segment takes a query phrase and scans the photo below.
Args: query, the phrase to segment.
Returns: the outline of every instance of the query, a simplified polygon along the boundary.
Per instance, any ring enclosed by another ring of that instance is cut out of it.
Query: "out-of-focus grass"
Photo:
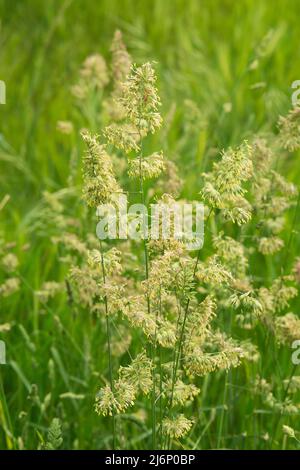
[[[194,165],[201,161],[209,147],[224,147],[263,127],[268,127],[276,121],[279,112],[285,112],[290,104],[291,84],[297,77],[299,59],[297,13],[297,3],[292,1],[262,2],[247,0],[242,2],[224,1],[196,1],[166,0],[162,2],[132,1],[53,1],[46,5],[34,0],[2,2],[1,71],[7,86],[7,105],[1,108],[2,135],[13,148],[16,162],[21,159],[26,175],[26,188],[30,188],[29,199],[34,199],[47,179],[48,186],[58,187],[66,181],[67,165],[58,151],[55,127],[57,119],[68,117],[71,104],[69,87],[75,81],[78,68],[84,57],[91,52],[99,51],[106,57],[113,32],[117,26],[124,31],[127,44],[136,60],[156,60],[165,110],[175,101],[180,116],[184,100],[193,99],[200,108],[206,125],[199,132],[199,145],[186,147],[182,159],[186,165]],[[181,136],[182,120],[178,118],[169,147],[176,148]],[[257,69],[249,71],[249,66],[260,56]],[[232,103],[232,112],[224,113],[224,103]],[[6,171],[2,184],[12,185]],[[14,174],[17,163],[10,165]]]
[[[6,240],[16,240],[23,286],[21,290],[1,306],[1,320],[14,322],[14,327],[7,337],[9,365],[0,369],[5,393],[0,410],[0,448],[11,447],[11,435],[18,437],[26,427],[27,445],[34,448],[38,442],[37,431],[43,432],[45,423],[40,417],[39,405],[32,399],[27,399],[32,383],[37,383],[40,395],[44,397],[51,392],[51,402],[44,412],[47,419],[59,415],[64,422],[65,447],[99,448],[108,446],[110,437],[103,421],[96,416],[92,408],[95,389],[100,380],[93,372],[105,373],[106,362],[101,348],[103,331],[87,317],[84,327],[71,309],[66,309],[64,298],[46,308],[33,299],[33,290],[38,289],[45,279],[64,279],[64,268],[57,263],[58,248],[29,234],[31,216],[38,209],[42,190],[54,191],[66,186],[69,170],[69,157],[67,149],[56,133],[56,121],[70,117],[73,104],[70,95],[70,86],[75,82],[79,65],[87,55],[96,51],[108,57],[111,38],[116,27],[122,30],[129,49],[136,61],[156,60],[164,115],[176,104],[175,116],[165,146],[171,156],[175,155],[185,178],[185,196],[196,196],[200,188],[200,172],[210,164],[210,160],[217,150],[239,142],[259,130],[267,132],[275,128],[278,115],[289,110],[291,99],[291,83],[299,77],[299,37],[298,2],[291,0],[264,1],[194,0],[100,0],[7,1],[1,0],[0,79],[7,83],[7,104],[0,107],[1,118],[0,141],[0,201],[6,193],[12,197],[0,214],[0,221]],[[235,401],[235,422],[226,417],[226,429],[230,435],[221,444],[233,447],[268,447],[268,442],[258,437],[248,438],[244,433],[259,435],[260,429],[252,429],[247,418],[252,409],[242,387],[247,389],[250,373],[247,369],[234,371],[232,379],[239,383],[233,394]],[[190,439],[190,446],[208,447],[215,441],[214,414],[199,412],[200,426]],[[223,392],[212,377],[204,380],[203,409],[222,405]],[[143,447],[148,430],[133,424],[124,416],[123,432],[133,437],[123,445],[135,448]],[[200,118],[191,139],[185,139],[185,125],[189,115],[186,100],[193,100],[200,109]],[[281,171],[296,184],[300,180],[299,153]],[[276,381],[289,372],[289,357],[285,356],[275,374]],[[274,365],[270,350],[265,350],[264,367],[271,372]],[[61,394],[68,391],[85,395],[84,399],[60,398]],[[299,239],[296,233],[290,252],[291,260],[299,248]],[[52,360],[56,373],[49,382]],[[23,411],[30,414],[30,420],[18,414]],[[275,263],[268,268],[270,274],[277,268]],[[26,251],[22,248],[28,241],[31,245]],[[207,429],[205,435],[201,438],[201,429]],[[257,272],[263,260],[258,259]],[[267,345],[276,348],[272,341]]]

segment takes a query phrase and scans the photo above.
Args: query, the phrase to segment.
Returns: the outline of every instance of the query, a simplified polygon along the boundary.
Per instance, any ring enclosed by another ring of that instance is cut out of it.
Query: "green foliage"
[[[109,415],[121,411],[114,421],[120,449],[152,448],[153,397],[152,383],[155,370],[157,407],[158,441],[173,448],[299,449],[299,369],[291,363],[291,342],[298,337],[299,325],[299,196],[296,191],[300,184],[298,111],[291,112],[291,83],[299,78],[298,0],[278,0],[274,2],[219,0],[156,0],[152,2],[125,0],[55,0],[51,2],[1,0],[0,79],[6,81],[7,103],[0,106],[0,340],[5,340],[7,365],[0,365],[0,449],[37,449],[39,439],[49,449],[62,448],[61,421],[64,427],[64,449],[105,449],[113,446],[113,419]],[[146,123],[135,136],[136,114],[129,123],[124,110],[136,99],[137,81],[128,86],[132,99],[117,104],[131,61],[117,34],[110,47],[116,28],[123,31],[123,38],[137,66],[154,60],[163,126],[143,141],[143,181],[147,202],[168,192],[172,197],[189,200],[205,197],[208,211],[204,245],[194,277],[194,259],[161,257],[165,247],[149,246],[152,305],[157,307],[161,283],[167,291],[176,286],[180,300],[176,308],[192,304],[183,331],[190,335],[181,341],[185,362],[172,377],[173,349],[176,362],[174,301],[164,298],[167,315],[156,330],[156,314],[147,315],[144,280],[143,249],[138,246],[105,246],[104,266],[110,281],[103,287],[99,268],[99,246],[94,236],[96,220],[81,198],[83,181],[91,183],[85,197],[92,204],[109,196],[102,180],[91,178],[92,160],[82,175],[82,163],[88,142],[100,152],[104,165],[100,166],[107,184],[119,191],[116,181],[134,194],[139,176],[138,152],[142,135],[157,126],[157,95],[144,116]],[[104,305],[109,296],[108,308],[119,313],[110,315],[113,382],[116,396],[112,397]],[[90,136],[119,145],[117,150],[108,144],[115,176],[104,152]],[[144,352],[146,342],[157,342],[156,358],[151,356],[151,346]],[[163,404],[175,414],[164,418]]]

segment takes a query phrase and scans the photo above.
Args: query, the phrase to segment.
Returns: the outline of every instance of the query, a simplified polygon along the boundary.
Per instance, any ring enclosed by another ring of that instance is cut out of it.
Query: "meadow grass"
[[[259,132],[267,135],[277,131],[278,116],[286,114],[291,107],[291,83],[299,78],[299,47],[298,2],[290,0],[264,1],[245,0],[240,2],[226,0],[204,1],[163,0],[149,1],[110,0],[94,1],[71,0],[43,2],[37,0],[11,1],[1,0],[0,4],[1,26],[0,47],[1,79],[6,82],[6,105],[0,105],[1,120],[0,147],[0,206],[1,238],[16,245],[11,248],[19,260],[17,276],[20,280],[20,289],[10,297],[0,299],[0,325],[10,323],[11,329],[0,333],[7,346],[7,365],[0,365],[0,449],[20,448],[35,449],[44,444],[53,418],[59,418],[62,426],[63,444],[57,437],[57,428],[53,431],[61,447],[67,449],[96,449],[111,448],[113,444],[113,427],[110,418],[98,416],[94,411],[95,393],[109,375],[105,329],[89,312],[74,305],[65,288],[46,303],[35,294],[47,280],[64,283],[69,270],[60,259],[66,255],[60,245],[50,242],[55,229],[43,202],[43,192],[65,191],[63,216],[81,220],[81,237],[94,232],[94,223],[68,183],[71,157],[80,163],[84,149],[79,135],[63,136],[56,130],[57,120],[72,120],[99,132],[101,123],[87,118],[82,122],[69,90],[77,80],[79,68],[86,56],[99,51],[109,62],[109,48],[115,29],[122,30],[125,42],[134,60],[140,64],[154,59],[162,105],[161,113],[169,125],[168,132],[152,139],[146,151],[162,144],[165,155],[175,161],[184,180],[182,198],[198,198],[203,185],[202,171],[211,171],[212,162],[222,149],[237,145]],[[246,449],[299,448],[299,442],[281,431],[285,423],[298,431],[297,415],[285,416],[268,406],[253,392],[255,376],[259,375],[272,383],[278,400],[285,401],[290,376],[300,374],[291,361],[291,347],[279,346],[274,336],[259,324],[250,335],[260,351],[260,360],[226,372],[218,371],[198,380],[201,391],[191,408],[196,423],[183,441],[173,440],[173,448],[201,449],[222,448]],[[298,204],[286,213],[283,250],[270,258],[257,253],[251,257],[250,268],[253,277],[268,287],[276,277],[290,272],[299,253],[299,227]],[[153,446],[153,430],[140,414],[152,415],[151,402],[140,399],[133,413],[129,409],[117,418],[117,446],[128,449],[144,449]],[[290,181],[300,186],[299,149],[285,158],[278,158],[277,169]],[[224,311],[219,319],[224,330],[244,341],[250,336],[248,331],[238,329]],[[202,260],[212,251],[211,236],[219,230],[214,219],[209,219]],[[140,335],[135,334],[131,346],[132,357],[139,352]],[[234,227],[228,230],[236,239],[244,237],[243,229]],[[80,167],[73,178],[75,188],[82,186]],[[294,298],[290,308],[298,315],[299,300]],[[292,399],[299,403],[299,392]],[[250,66],[258,59],[258,68]],[[134,255],[141,256],[138,247]]]

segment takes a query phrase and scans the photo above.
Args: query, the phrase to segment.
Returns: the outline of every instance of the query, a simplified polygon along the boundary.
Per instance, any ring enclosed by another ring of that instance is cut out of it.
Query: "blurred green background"
[[[51,306],[51,315],[41,315],[42,308],[32,294],[45,280],[63,278],[65,269],[57,264],[57,248],[29,231],[33,215],[39,211],[41,195],[44,190],[55,191],[67,186],[70,156],[68,143],[56,132],[56,121],[72,119],[74,104],[69,88],[77,81],[79,67],[87,55],[98,52],[109,60],[109,48],[115,28],[122,30],[129,51],[136,62],[155,60],[164,117],[173,112],[172,124],[163,144],[171,158],[175,159],[185,180],[184,197],[194,197],[201,189],[200,175],[220,149],[239,143],[254,133],[275,130],[279,114],[285,114],[291,106],[292,82],[300,78],[299,15],[299,1],[295,0],[76,0],[1,0],[0,5],[0,79],[6,82],[6,105],[0,105],[0,202],[7,193],[11,199],[0,213],[1,232],[6,241],[14,241],[19,259],[23,289],[1,305],[1,322],[9,321],[23,325],[7,333],[9,364],[0,370],[4,384],[0,413],[0,448],[16,446],[10,436],[26,435],[28,447],[35,448],[38,441],[37,432],[43,433],[49,420],[59,414],[67,431],[64,447],[101,448],[108,446],[109,439],[102,421],[93,413],[92,404],[98,378],[92,371],[101,370],[102,358],[98,340],[101,334],[89,320],[84,328],[65,308],[64,299]],[[279,168],[287,178],[298,185],[300,180],[299,153]],[[38,384],[39,396],[44,398],[51,392],[51,404],[43,416],[32,398],[31,383]],[[243,414],[248,412],[247,403],[241,402],[240,421],[234,423],[240,436],[244,429]],[[63,401],[59,395],[67,391],[85,395],[84,401],[73,399]],[[49,386],[49,359],[53,360],[57,370],[55,381]],[[220,390],[211,388],[211,402],[219,401]],[[141,446],[136,430],[130,446]],[[231,445],[248,447],[240,438]],[[29,413],[24,417],[18,415],[22,411]],[[30,243],[30,249],[24,249],[25,243]],[[60,314],[61,324],[54,318]],[[191,448],[198,438],[194,436]],[[209,447],[209,438],[204,446]]]
[[[267,128],[275,124],[279,113],[285,113],[290,106],[291,83],[298,78],[300,53],[299,44],[298,2],[291,0],[258,1],[246,0],[238,2],[230,0],[198,1],[169,0],[159,1],[69,0],[65,1],[14,0],[1,2],[1,47],[0,52],[1,78],[7,84],[7,105],[0,107],[2,146],[9,145],[18,162],[1,170],[1,189],[11,191],[12,180],[16,183],[23,168],[22,202],[36,198],[45,185],[59,187],[65,184],[68,164],[59,153],[55,128],[57,120],[68,118],[72,104],[69,87],[75,82],[80,64],[89,53],[99,52],[108,58],[110,44],[114,30],[120,28],[135,61],[156,60],[160,89],[165,113],[176,102],[178,116],[169,143],[171,151],[176,150],[184,122],[182,118],[184,100],[191,99],[199,106],[205,123],[199,131],[198,144],[184,149],[181,159],[187,165],[197,165],[211,147],[224,148],[230,143],[239,143],[242,138],[262,128]],[[232,103],[231,113],[224,113],[224,103]],[[251,64],[258,59],[258,67],[251,71]]]

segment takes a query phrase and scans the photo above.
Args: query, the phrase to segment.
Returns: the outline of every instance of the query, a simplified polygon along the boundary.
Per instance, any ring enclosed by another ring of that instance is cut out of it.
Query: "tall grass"
[[[184,337],[190,314],[189,300],[176,304],[179,321],[176,345],[172,354],[159,344],[156,336],[147,354],[155,365],[149,397],[137,396],[135,406],[112,418],[98,416],[93,410],[95,395],[100,387],[117,379],[119,365],[127,367],[147,341],[141,332],[127,327],[126,320],[103,317],[92,309],[87,291],[86,304],[78,302],[78,294],[69,277],[70,266],[81,264],[90,250],[99,248],[90,237],[95,228],[95,220],[81,200],[83,147],[79,130],[87,127],[92,134],[101,133],[107,123],[107,116],[98,106],[106,97],[100,89],[85,107],[75,102],[69,89],[77,82],[80,65],[89,54],[100,53],[110,62],[110,45],[114,30],[120,28],[134,60],[140,64],[154,59],[162,103],[163,128],[142,144],[145,156],[160,149],[179,169],[167,183],[184,179],[180,198],[198,200],[205,185],[202,172],[211,173],[213,162],[219,162],[222,149],[237,149],[245,139],[258,150],[253,137],[258,134],[275,154],[266,176],[274,191],[267,195],[268,205],[279,195],[280,182],[269,175],[272,168],[298,187],[299,181],[298,148],[289,153],[279,147],[277,122],[279,115],[286,115],[290,107],[291,84],[298,76],[297,2],[281,0],[274,6],[265,2],[201,1],[156,1],[150,9],[147,2],[115,1],[90,2],[76,1],[53,2],[46,7],[36,0],[21,2],[1,1],[1,77],[7,84],[7,104],[0,107],[2,115],[0,150],[1,182],[0,212],[1,228],[1,303],[0,338],[6,342],[8,365],[1,366],[0,409],[0,448],[109,448],[114,447],[136,449],[163,446],[177,448],[298,448],[298,441],[282,429],[283,423],[298,432],[297,418],[299,398],[298,371],[291,361],[291,337],[287,327],[297,328],[295,317],[285,317],[292,310],[297,317],[299,302],[297,296],[275,316],[258,312],[251,330],[254,299],[262,303],[262,286],[273,296],[285,286],[292,287],[292,281],[281,276],[291,274],[298,285],[297,268],[299,204],[293,195],[284,217],[281,235],[272,233],[269,206],[258,200],[258,193],[267,181],[255,187],[262,174],[242,184],[252,208],[252,220],[242,227],[222,219],[223,208],[210,207],[211,215],[207,218],[205,245],[190,268],[208,274],[208,258],[222,249],[221,241],[212,243],[221,231],[246,248],[252,295],[241,299],[241,286],[229,309],[226,299],[234,294],[230,285],[226,294],[217,292],[218,310],[213,325],[242,344],[250,341],[256,346],[238,367],[226,372],[218,371],[190,380],[201,390],[188,408],[179,410],[195,421],[191,429],[181,440],[163,434],[161,423],[166,418],[164,405],[174,402],[174,387],[182,361]],[[120,153],[115,168],[118,178],[137,201],[143,191],[147,198],[153,196],[154,189],[166,191],[166,180],[130,181],[120,163],[126,158]],[[136,244],[129,254],[124,248],[127,276],[139,284],[146,278],[144,261],[152,256]],[[163,364],[169,360],[173,365],[169,398],[163,398]],[[196,274],[197,302],[216,289]],[[56,128],[58,120],[73,122],[72,134],[60,134]],[[224,262],[227,271],[236,273],[244,256],[239,252],[237,259]],[[270,254],[270,234],[273,250],[280,237],[284,243],[282,249]],[[19,264],[11,266],[12,259],[2,261],[9,254],[15,254]],[[58,241],[66,232],[77,236]],[[266,156],[264,152],[254,166],[254,171]],[[109,343],[107,347],[106,318],[109,324]],[[62,442],[57,417],[62,425]],[[111,367],[107,358],[111,349]]]

